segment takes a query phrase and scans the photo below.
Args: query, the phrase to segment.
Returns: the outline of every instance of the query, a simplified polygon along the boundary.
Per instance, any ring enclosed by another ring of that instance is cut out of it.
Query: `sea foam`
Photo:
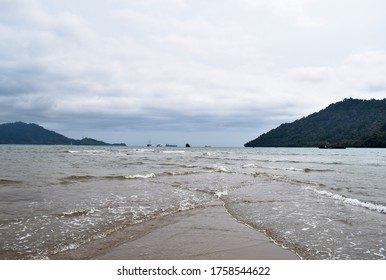
[[[308,186],[304,189],[313,191],[318,194],[324,196],[340,201],[345,204],[362,207],[370,210],[379,212],[380,213],[386,213],[386,206],[369,202],[364,202],[357,199],[351,198],[350,198],[324,190],[320,190],[316,188],[309,186]]]
[[[125,176],[126,179],[140,179],[153,178],[157,176],[153,173],[148,174],[142,175],[140,174]]]

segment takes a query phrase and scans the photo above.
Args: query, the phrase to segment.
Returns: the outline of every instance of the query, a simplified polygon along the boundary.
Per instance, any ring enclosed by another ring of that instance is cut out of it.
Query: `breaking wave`
[[[202,168],[205,170],[209,170],[211,172],[229,173],[232,171],[230,171],[226,168],[222,166],[215,166],[213,167],[206,167]]]
[[[63,181],[86,181],[91,180],[96,178],[95,176],[87,175],[70,175],[72,176],[68,176],[61,179]]]
[[[67,218],[74,217],[83,216],[87,216],[94,213],[95,211],[95,209],[90,209],[92,210],[77,210],[63,213],[59,216]]]
[[[313,191],[318,194],[327,197],[337,200],[345,204],[362,207],[370,210],[379,212],[380,213],[386,213],[386,206],[380,204],[376,204],[369,202],[364,202],[357,199],[351,198],[350,198],[324,190],[320,190],[314,187],[308,186],[304,189]]]
[[[150,173],[148,174],[143,175],[139,174],[124,176],[125,179],[142,179],[153,178],[157,176],[153,173]]]
[[[14,184],[18,184],[22,182],[23,181],[14,180],[4,179],[0,179],[0,185],[5,185]]]

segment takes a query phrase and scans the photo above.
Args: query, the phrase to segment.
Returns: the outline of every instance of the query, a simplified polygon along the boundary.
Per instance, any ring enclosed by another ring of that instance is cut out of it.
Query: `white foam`
[[[29,237],[31,236],[31,234],[27,234],[24,236],[16,239],[20,240],[19,241]]]
[[[219,198],[222,198],[220,197],[224,196],[228,195],[228,191],[219,191],[214,194]]]
[[[178,150],[174,151],[162,151],[163,153],[170,154],[178,154],[185,153],[185,151],[181,150]]]
[[[357,199],[344,197],[344,196],[327,191],[323,190],[320,190],[310,186],[306,187],[307,190],[311,190],[321,195],[332,198],[334,199],[350,205],[362,207],[370,210],[379,212],[380,213],[386,213],[386,206],[378,204],[374,204],[369,202],[364,202]]]
[[[224,167],[222,166],[217,166],[216,168],[215,166],[215,171],[218,172],[224,172],[226,173],[231,172]]]
[[[157,176],[153,173],[149,173],[151,174],[142,175],[140,174],[125,176],[126,179],[140,179],[153,178]]]
[[[155,152],[155,150],[153,149],[135,149],[134,151],[138,153],[142,153]]]
[[[248,163],[250,164],[245,164],[241,167],[245,168],[252,167],[256,167],[256,165],[252,163]]]

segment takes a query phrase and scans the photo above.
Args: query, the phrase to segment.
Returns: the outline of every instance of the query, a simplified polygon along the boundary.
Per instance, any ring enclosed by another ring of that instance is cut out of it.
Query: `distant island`
[[[23,122],[16,122],[12,123],[0,124],[0,144],[14,144],[37,145],[90,145],[105,146],[126,146],[124,143],[112,144],[90,138],[84,138],[80,140],[72,139],[64,136],[53,131],[48,130],[36,124],[32,123],[28,124]]]
[[[325,109],[302,118],[291,123],[285,123],[274,129],[244,144],[245,147],[348,147],[386,148],[386,99],[380,100],[363,100],[350,98],[330,105]]]

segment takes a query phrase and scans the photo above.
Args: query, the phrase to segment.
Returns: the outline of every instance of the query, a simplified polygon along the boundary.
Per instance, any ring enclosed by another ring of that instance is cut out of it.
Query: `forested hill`
[[[322,145],[353,147],[381,147],[386,148],[386,99],[380,100],[361,100],[349,98],[333,104],[318,112],[290,123],[285,123],[274,129],[245,144],[244,147],[316,147]]]
[[[71,145],[69,144],[78,145],[110,145],[110,144],[100,141],[89,138],[84,138],[81,140],[72,139],[64,136],[53,131],[48,130],[36,124],[28,124],[21,122],[12,123],[0,124],[0,144],[27,144],[50,145]],[[123,144],[113,144],[116,145],[125,145]]]

